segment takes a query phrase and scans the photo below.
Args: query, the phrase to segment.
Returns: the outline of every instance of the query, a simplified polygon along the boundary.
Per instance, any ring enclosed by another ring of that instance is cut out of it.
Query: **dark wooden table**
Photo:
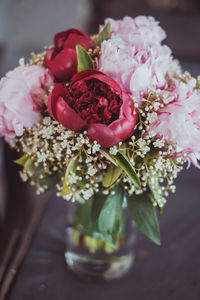
[[[167,299],[174,300],[200,300],[200,171],[192,167],[189,171],[183,171],[179,176],[177,183],[177,193],[170,196],[166,207],[163,214],[160,219],[162,242],[162,247],[156,246],[140,234],[138,235],[136,260],[133,268],[127,276],[121,279],[110,282],[88,282],[80,279],[67,270],[64,259],[65,243],[65,215],[67,206],[64,200],[53,197],[50,200],[46,211],[39,226],[29,251],[17,276],[8,298],[10,300],[75,300],[88,299],[103,300],[112,299],[119,300],[123,299],[130,300],[163,300]]]

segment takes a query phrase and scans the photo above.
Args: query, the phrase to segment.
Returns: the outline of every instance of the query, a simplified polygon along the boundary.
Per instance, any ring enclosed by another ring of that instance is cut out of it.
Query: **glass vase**
[[[135,256],[136,226],[129,215],[126,207],[123,207],[124,213],[124,223],[123,230],[117,240],[115,247],[111,246],[108,242],[104,241],[99,237],[97,232],[93,235],[85,233],[83,228],[76,226],[77,212],[78,209],[83,209],[79,203],[75,201],[74,203],[70,202],[67,203],[66,248],[65,257],[68,268],[78,275],[88,279],[98,279],[109,280],[121,277],[127,273],[133,265]]]

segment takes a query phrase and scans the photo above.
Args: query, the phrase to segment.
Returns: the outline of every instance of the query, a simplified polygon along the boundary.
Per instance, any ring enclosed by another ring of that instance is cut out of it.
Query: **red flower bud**
[[[69,30],[62,32],[56,34],[54,38],[54,46],[48,50],[45,56],[44,60],[44,64],[51,72],[57,80],[62,81],[70,80],[77,71],[77,61],[76,48],[75,50],[76,45],[80,45],[87,50],[94,47],[94,44],[90,37],[87,34],[80,30],[74,29],[69,29]]]

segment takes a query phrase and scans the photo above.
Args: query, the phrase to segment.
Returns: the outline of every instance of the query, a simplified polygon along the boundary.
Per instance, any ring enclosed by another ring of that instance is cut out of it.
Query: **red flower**
[[[80,45],[87,50],[94,47],[94,44],[90,37],[87,34],[80,30],[74,29],[69,29],[69,30],[62,32],[56,34],[54,38],[54,46],[48,50],[45,56],[44,61],[44,65],[49,68],[51,72],[57,80],[63,81],[70,80],[77,71],[77,57],[75,48],[78,43]]]
[[[48,100],[48,108],[51,115],[66,128],[73,131],[87,130],[89,138],[94,141],[96,140],[102,147],[109,147],[114,145],[121,141],[125,140],[133,131],[137,120],[137,111],[134,115],[134,104],[132,98],[121,90],[118,84],[112,79],[99,71],[93,70],[85,70],[74,75],[71,82],[71,88],[69,89],[61,84],[57,84],[51,93]]]

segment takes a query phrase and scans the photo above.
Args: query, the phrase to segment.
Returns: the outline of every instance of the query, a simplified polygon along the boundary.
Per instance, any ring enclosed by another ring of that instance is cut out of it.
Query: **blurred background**
[[[95,33],[98,29],[98,24],[103,24],[105,17],[117,18],[121,18],[126,15],[134,17],[138,15],[151,15],[160,21],[161,26],[166,30],[168,38],[165,42],[172,50],[176,58],[180,60],[183,68],[188,70],[192,75],[196,76],[200,71],[200,0],[104,0],[0,0],[0,72],[1,76],[11,69],[17,66],[19,58],[25,57],[27,62],[30,52],[40,52],[44,45],[51,45],[54,33],[65,30],[71,27],[80,28],[90,33]],[[30,216],[33,208],[37,200],[33,190],[21,183],[18,177],[17,168],[12,161],[16,158],[15,152],[10,150],[8,146],[0,139],[0,231],[2,238],[0,236],[0,249],[5,248],[6,242],[14,228],[22,229],[25,225],[26,217]],[[191,167],[187,176],[188,184],[195,181],[197,185],[200,178],[200,172]],[[177,188],[179,188],[179,183],[182,179],[179,179]],[[184,171],[180,178],[184,177]]]

